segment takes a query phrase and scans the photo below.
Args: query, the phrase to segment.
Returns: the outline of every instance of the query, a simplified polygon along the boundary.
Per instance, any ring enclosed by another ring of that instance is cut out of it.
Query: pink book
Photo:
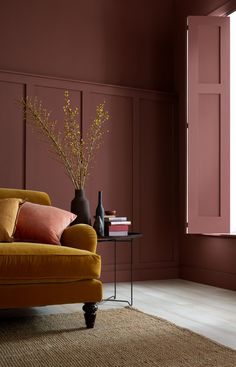
[[[128,227],[130,226],[127,225],[109,225],[108,230],[109,228],[109,232],[112,231],[128,231]]]

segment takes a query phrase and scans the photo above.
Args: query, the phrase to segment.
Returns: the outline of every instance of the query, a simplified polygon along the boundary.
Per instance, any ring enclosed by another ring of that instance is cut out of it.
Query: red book
[[[109,232],[113,232],[118,231],[116,232],[121,231],[128,231],[128,227],[130,226],[127,225],[109,225],[108,228]]]

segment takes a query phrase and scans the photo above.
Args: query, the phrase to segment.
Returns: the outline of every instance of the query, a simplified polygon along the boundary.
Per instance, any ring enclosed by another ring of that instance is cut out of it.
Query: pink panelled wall
[[[144,232],[143,239],[135,242],[134,263],[134,275],[136,279],[152,279],[178,276],[178,257],[176,227],[176,171],[177,163],[173,96],[155,91],[173,92],[174,79],[173,0],[160,1],[150,0],[148,5],[142,0],[117,1],[97,0],[42,0],[38,2],[27,0],[12,0],[1,3],[0,22],[0,68],[1,72],[0,85],[1,166],[0,186],[23,187],[45,190],[51,195],[54,204],[69,209],[74,190],[58,161],[48,152],[48,148],[28,126],[24,126],[20,109],[14,102],[20,96],[37,94],[48,108],[54,111],[54,117],[60,119],[62,110],[57,107],[63,105],[63,91],[69,88],[72,101],[81,108],[83,129],[94,116],[96,104],[105,99],[110,113],[109,132],[97,157],[86,190],[93,213],[96,205],[98,190],[103,189],[105,207],[116,208],[118,213],[127,215],[132,219],[133,229]],[[113,254],[111,245],[99,245],[99,250],[102,255],[104,280],[112,280]],[[129,280],[129,247],[121,243],[118,255],[118,267],[121,280]],[[149,91],[127,88],[123,86],[149,89]],[[82,83],[77,80],[88,81]],[[41,75],[48,77],[35,77]]]
[[[28,125],[24,125],[21,107],[14,102],[20,97],[26,95],[32,96],[37,95],[45,107],[52,112],[52,118],[57,119],[59,124],[63,117],[64,90],[68,88],[73,106],[79,105],[82,127],[84,132],[95,115],[95,106],[105,100],[110,117],[107,127],[109,131],[96,157],[86,188],[86,194],[90,201],[92,216],[95,212],[98,190],[103,190],[104,208],[115,208],[118,214],[128,216],[132,221],[134,231],[141,231],[144,235],[142,239],[135,242],[134,251],[134,279],[152,279],[178,277],[178,261],[176,217],[176,170],[177,158],[176,151],[175,101],[172,95],[158,92],[82,82],[70,80],[6,72],[0,72],[1,150],[1,169],[0,186],[15,187],[24,187],[48,192],[52,199],[53,205],[68,209],[74,194],[73,187],[63,168],[54,155],[50,153],[50,146]],[[102,257],[103,264],[102,279],[107,282],[113,280],[113,247],[109,244],[99,244],[98,250]],[[119,280],[129,280],[129,246],[120,243],[118,250],[118,260]]]
[[[63,104],[63,91],[68,87],[73,101],[83,109],[81,119],[85,128],[93,115],[96,104],[105,99],[111,115],[109,132],[99,153],[86,191],[93,211],[96,205],[98,189],[104,190],[104,204],[130,216],[134,224],[133,229],[142,231],[144,235],[142,240],[135,242],[134,263],[134,279],[152,279],[178,277],[178,240],[180,244],[181,257],[180,261],[181,277],[188,279],[234,289],[236,282],[234,260],[236,256],[235,239],[185,234],[186,143],[185,134],[185,23],[187,15],[206,15],[225,4],[226,0],[149,0],[148,5],[142,0],[117,1],[95,0],[43,0],[39,2],[11,0],[2,2],[0,16],[0,44],[1,54],[0,63],[1,75],[0,82],[1,168],[0,185],[35,188],[49,191],[54,204],[68,208],[73,194],[73,188],[59,163],[49,154],[46,146],[22,122],[22,115],[14,100],[21,95],[37,93],[59,119],[61,115],[58,106]],[[103,280],[112,280],[112,246],[104,244],[98,246],[103,260]],[[121,280],[129,280],[128,247],[121,244],[118,259],[118,267]],[[173,97],[157,91],[175,91],[179,96],[179,125],[177,130],[173,115]],[[8,70],[27,74],[4,73]],[[36,77],[26,73],[50,76]],[[137,88],[153,89],[153,91],[145,91]],[[86,80],[90,83],[82,83],[77,80]],[[118,87],[114,85],[128,86],[133,88]]]
[[[179,201],[180,205],[179,210],[179,228],[180,250],[180,276],[185,279],[204,283],[236,290],[236,269],[235,265],[236,251],[236,239],[223,237],[198,235],[185,235],[186,204],[184,187],[186,188],[185,180],[186,176],[186,171],[185,167],[186,161],[186,124],[185,111],[186,105],[185,82],[185,64],[186,50],[185,45],[186,41],[185,37],[186,29],[186,17],[189,15],[207,15],[224,5],[224,9],[232,8],[234,2],[236,10],[235,1],[213,0],[175,0],[175,7],[176,20],[175,55],[176,70],[175,77],[176,89],[179,96],[179,145],[180,149],[179,182]],[[213,14],[217,15],[217,11]]]

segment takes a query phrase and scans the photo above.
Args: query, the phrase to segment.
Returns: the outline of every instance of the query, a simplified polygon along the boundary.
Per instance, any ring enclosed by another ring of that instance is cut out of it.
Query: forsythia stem
[[[105,108],[105,101],[96,107],[96,116],[90,125],[84,140],[82,137],[81,127],[79,119],[79,110],[77,106],[73,111],[68,91],[64,92],[65,102],[63,107],[64,117],[64,122],[62,131],[59,129],[57,121],[50,118],[51,113],[42,107],[42,102],[35,97],[33,100],[31,98],[21,99],[20,102],[24,109],[25,113],[26,121],[36,127],[39,132],[48,139],[53,149],[54,153],[58,156],[73,184],[76,189],[83,189],[85,186],[86,180],[89,174],[89,170],[96,151],[100,147],[103,135],[109,131],[104,129],[104,123],[109,119],[109,115]]]

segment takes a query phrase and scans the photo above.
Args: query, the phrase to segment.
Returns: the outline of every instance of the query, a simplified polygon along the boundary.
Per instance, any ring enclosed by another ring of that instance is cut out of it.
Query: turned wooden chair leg
[[[97,303],[85,303],[83,307],[83,311],[86,313],[84,313],[85,321],[87,328],[93,328],[95,323],[96,316],[96,312],[98,308],[99,307],[95,304]]]

